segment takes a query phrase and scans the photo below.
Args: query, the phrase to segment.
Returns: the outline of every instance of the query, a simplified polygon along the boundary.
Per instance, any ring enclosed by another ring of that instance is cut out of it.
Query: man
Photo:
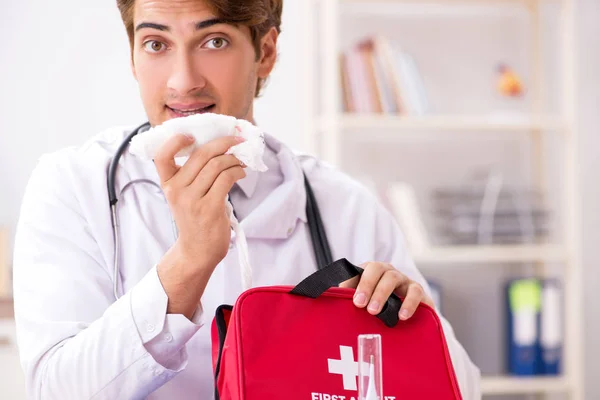
[[[175,154],[194,140],[184,135],[176,135],[163,146],[153,162],[145,162],[125,152],[120,162],[116,185],[119,196],[120,251],[118,275],[113,270],[115,247],[106,187],[107,167],[128,132],[114,128],[95,137],[80,149],[68,149],[43,157],[32,175],[24,200],[15,246],[15,308],[21,356],[31,397],[47,399],[177,399],[210,398],[213,392],[209,324],[218,304],[233,304],[242,290],[236,254],[223,200],[229,195],[248,238],[255,286],[297,283],[316,269],[306,223],[304,173],[313,187],[335,259],[343,257],[366,268],[360,280],[345,283],[356,288],[355,304],[375,316],[392,291],[406,298],[399,318],[410,319],[420,301],[433,306],[426,283],[407,255],[401,234],[390,215],[361,187],[347,177],[309,157],[296,157],[286,146],[268,135],[265,157],[268,173],[245,172],[237,159],[224,153],[238,141],[230,137],[218,139],[198,148],[182,167],[174,162]],[[253,101],[275,65],[283,0],[117,0],[131,43],[132,67],[150,123],[157,126],[168,119],[204,112],[225,114],[253,121]],[[444,320],[444,329],[464,398],[479,398],[478,372]],[[122,289],[115,300],[112,284],[116,279]]]

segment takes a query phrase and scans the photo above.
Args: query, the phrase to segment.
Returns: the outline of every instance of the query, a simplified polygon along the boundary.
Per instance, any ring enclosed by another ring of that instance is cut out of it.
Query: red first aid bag
[[[409,321],[397,321],[401,300],[392,294],[379,316],[370,315],[366,310],[355,307],[352,300],[355,290],[334,287],[363,272],[343,258],[309,276],[295,288],[284,286],[255,288],[242,293],[234,307],[220,306],[212,325],[213,363],[216,383],[215,398],[221,400],[358,400],[358,386],[357,339],[359,334],[380,334],[382,342],[383,400],[456,400],[461,396],[440,321],[435,311],[422,303]]]

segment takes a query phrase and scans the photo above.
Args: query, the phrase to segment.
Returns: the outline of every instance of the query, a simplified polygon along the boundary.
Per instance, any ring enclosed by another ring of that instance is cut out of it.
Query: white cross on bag
[[[328,359],[328,370],[330,374],[337,374],[342,375],[344,390],[348,390],[357,391],[358,362],[354,361],[353,348],[346,346],[340,346],[341,360]]]

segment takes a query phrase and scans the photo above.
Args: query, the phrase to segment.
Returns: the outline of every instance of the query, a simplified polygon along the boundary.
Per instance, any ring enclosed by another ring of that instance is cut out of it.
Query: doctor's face
[[[170,119],[203,112],[224,114],[252,121],[253,105],[258,79],[266,79],[275,64],[277,33],[273,28],[261,41],[261,55],[256,53],[248,27],[233,25],[219,19],[211,10],[208,3],[202,0],[136,0],[134,11],[134,34],[132,50],[132,69],[140,88],[141,97],[150,122],[154,126]]]

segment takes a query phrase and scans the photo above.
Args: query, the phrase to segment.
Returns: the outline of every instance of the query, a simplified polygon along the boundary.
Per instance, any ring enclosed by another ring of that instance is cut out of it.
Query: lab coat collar
[[[285,239],[292,235],[296,228],[298,221],[307,222],[306,209],[306,193],[304,185],[304,175],[299,160],[289,148],[272,136],[265,135],[266,144],[277,156],[283,177],[283,183],[270,193],[240,224],[248,238],[265,239]],[[257,173],[259,180],[261,173]]]
[[[242,191],[247,198],[252,197],[255,192],[259,178],[260,172],[246,168],[245,171],[246,175],[243,179],[239,180],[236,184]]]

